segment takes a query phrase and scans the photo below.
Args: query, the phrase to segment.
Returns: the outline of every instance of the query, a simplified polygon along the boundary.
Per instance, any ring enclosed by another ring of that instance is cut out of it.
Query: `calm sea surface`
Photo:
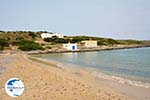
[[[70,53],[61,53],[51,54],[47,54],[35,55],[38,57],[58,61],[63,63],[67,63],[79,65],[79,66],[89,68],[93,68],[97,70],[111,75],[115,75],[120,76],[125,78],[134,79],[134,80],[150,82],[150,49],[149,47],[147,48],[142,48],[128,49],[118,50],[104,51],[88,52]]]

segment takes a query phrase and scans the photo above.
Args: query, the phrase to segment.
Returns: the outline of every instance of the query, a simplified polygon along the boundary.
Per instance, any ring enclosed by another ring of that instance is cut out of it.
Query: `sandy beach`
[[[64,68],[59,64],[54,62],[50,62],[43,60],[39,59],[35,59],[25,54],[20,53],[16,53],[14,54],[1,54],[0,57],[0,100],[52,100],[137,100],[137,99],[130,95],[121,92],[121,89],[113,88],[114,87],[112,86],[117,87],[116,85],[111,86],[107,85],[106,81],[98,80],[86,71],[78,69]],[[5,83],[8,79],[16,77],[22,80],[24,84],[25,88],[25,89],[22,95],[16,98],[13,98],[7,95],[4,88],[5,84]],[[150,98],[145,98],[145,100],[147,100]]]

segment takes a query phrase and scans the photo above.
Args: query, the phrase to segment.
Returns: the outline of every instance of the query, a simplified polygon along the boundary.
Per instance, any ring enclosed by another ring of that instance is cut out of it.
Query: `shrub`
[[[130,45],[133,44],[142,44],[143,42],[144,41],[132,40],[117,40],[122,44]]]
[[[1,50],[5,49],[3,48],[9,46],[8,40],[4,39],[0,39],[0,50]]]
[[[119,44],[119,42],[113,39],[107,39],[107,43],[112,45],[115,44]]]
[[[50,38],[46,38],[43,40],[47,42],[58,43],[67,43],[71,40],[67,39],[60,38],[54,37]]]
[[[22,40],[18,42],[18,43],[19,48],[18,49],[25,51],[38,50],[44,50],[44,48],[37,43],[36,43],[33,41],[26,40]]]

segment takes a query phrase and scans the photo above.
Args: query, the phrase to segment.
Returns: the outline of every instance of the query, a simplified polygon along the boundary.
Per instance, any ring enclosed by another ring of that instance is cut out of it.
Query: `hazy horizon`
[[[60,0],[62,1],[54,0],[56,1],[48,0],[11,0],[13,1],[7,0],[1,0],[0,3],[0,10],[1,14],[0,19],[0,30],[5,31],[45,31],[62,33],[65,35],[79,35],[94,36],[111,38],[118,39],[127,39],[146,40],[150,40],[150,5],[149,7],[150,1],[148,0],[125,0],[127,1],[121,0],[94,0],[90,1],[84,0],[80,1],[80,0],[73,1],[69,0]]]

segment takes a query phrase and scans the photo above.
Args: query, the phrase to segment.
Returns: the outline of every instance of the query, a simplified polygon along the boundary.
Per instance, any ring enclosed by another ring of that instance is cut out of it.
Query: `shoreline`
[[[36,57],[32,57],[39,60],[38,61],[48,62],[55,65],[57,67],[61,69],[67,69],[72,70],[72,73],[74,73],[78,75],[82,74],[80,72],[84,71],[88,73],[90,76],[95,77],[95,78],[97,82],[98,83],[106,85],[106,84],[112,88],[116,89],[122,93],[123,93],[129,96],[136,98],[136,100],[150,100],[150,95],[149,97],[150,89],[150,83],[146,83],[139,81],[132,80],[120,77],[119,76],[109,75],[105,73],[94,70],[96,69],[92,70],[87,68],[86,69],[84,68],[80,68],[82,67],[74,64],[63,63],[53,60],[49,60],[41,58]],[[58,64],[62,66],[62,67],[56,65],[58,65]],[[71,68],[68,67],[71,66]],[[136,92],[136,93],[133,92],[137,91]],[[73,71],[76,70],[78,71]],[[133,91],[128,91],[131,90]],[[69,65],[66,65],[67,64]],[[66,67],[63,67],[64,66]],[[133,89],[135,90],[132,90]]]
[[[138,87],[147,88],[149,88],[150,90],[150,82],[146,82],[134,80],[130,79],[120,76],[110,74],[103,72],[102,72],[99,70],[95,68],[88,68],[90,67],[86,68],[88,67],[85,68],[79,65],[68,63],[61,62],[53,60],[46,59],[38,57],[28,56],[28,58],[34,61],[39,62],[45,64],[51,65],[55,67],[59,68],[63,70],[63,69],[68,68],[68,70],[70,65],[72,69],[77,68],[79,68],[77,69],[89,71],[91,72],[91,76],[92,75],[95,77],[104,78],[102,79],[112,80],[122,84],[126,84]]]
[[[115,46],[102,46],[95,48],[87,48],[75,50],[71,51],[73,50],[66,50],[62,49],[52,50],[47,50],[43,51],[39,50],[33,51],[27,51],[26,53],[30,55],[35,54],[40,54],[55,53],[61,53],[76,52],[86,52],[101,51],[115,50],[126,49],[141,48],[150,47],[150,45],[117,45]]]
[[[87,52],[102,51],[117,50],[126,49],[141,48],[143,48],[150,47],[150,45],[116,45],[112,46],[101,46],[94,48],[83,48],[75,50],[71,50],[61,49],[56,49],[52,50],[54,49],[44,50],[40,50],[26,51],[21,51],[7,50],[0,51],[0,54],[11,54],[20,53],[30,55],[43,54],[58,53],[68,53],[73,52],[71,53],[78,52]]]
[[[27,57],[31,55],[28,55],[20,53],[15,54],[5,54],[1,55],[1,57],[6,58],[8,57],[15,58],[6,64],[1,63],[0,66],[4,65],[7,69],[1,74],[0,75],[0,98],[2,99],[9,100],[13,99],[5,93],[4,85],[7,80],[13,77],[17,77],[22,80],[25,86],[25,90],[24,93],[17,99],[26,100],[28,99],[33,100],[41,99],[48,100],[98,100],[137,100],[125,94],[120,93],[119,91],[103,84],[99,84],[94,81],[96,81],[94,77],[93,77],[87,72],[79,69],[73,70],[70,69],[65,67],[65,70],[64,68],[56,67],[61,65],[59,65],[54,62],[54,63],[48,61],[42,60],[42,62],[34,61]],[[53,66],[56,65],[58,66]]]
[[[0,79],[1,79],[3,83],[0,82],[0,84],[4,84],[5,81],[11,77],[17,76],[21,78],[25,83],[26,88],[27,88],[24,94],[20,98],[29,99],[33,100],[36,99],[34,98],[39,99],[38,94],[42,97],[49,98],[57,98],[56,100],[60,99],[65,100],[71,100],[69,99],[63,99],[64,98],[72,98],[68,95],[71,95],[74,100],[76,97],[80,97],[77,100],[88,98],[85,100],[96,100],[96,98],[98,98],[104,100],[150,100],[150,96],[149,95],[150,91],[149,87],[148,89],[141,87],[137,87],[130,85],[126,84],[122,84],[117,81],[105,79],[106,78],[99,78],[96,76],[91,76],[92,72],[88,70],[84,70],[80,68],[75,68],[71,65],[68,66],[64,65],[60,62],[54,61],[50,61],[45,59],[33,57],[23,52],[16,52],[18,53],[14,53],[2,54],[1,57],[8,58],[6,57],[14,58],[7,68],[1,75],[0,73]],[[56,94],[55,93],[55,97],[53,96],[56,91],[50,92],[51,93],[48,92],[49,95],[44,96],[44,94],[39,94],[39,91],[44,91],[43,89],[47,88],[48,91],[53,88],[55,90],[59,89],[54,85],[63,85],[67,90],[63,92],[60,92],[63,90],[58,91],[62,95]],[[74,95],[69,93],[75,90],[68,91],[74,87],[76,87],[78,91],[81,88],[83,88],[83,96],[81,91],[76,92],[76,95]],[[2,91],[0,91],[1,94],[0,98],[6,98],[6,100],[10,100],[10,99],[5,93],[2,86]],[[78,87],[79,83],[88,86],[88,91],[85,87],[79,86]],[[47,83],[40,82],[39,77],[41,81],[42,80]],[[68,97],[66,96],[62,98],[64,94],[69,96]],[[43,84],[50,84],[48,85],[47,85],[43,87]],[[38,88],[34,89],[36,84]],[[84,92],[88,93],[85,96]],[[33,59],[28,59],[31,57]],[[8,63],[7,60],[6,63]],[[37,82],[41,83],[35,83]],[[38,92],[35,91],[38,90]],[[52,83],[54,82],[55,84]],[[102,91],[100,92],[97,91]]]

